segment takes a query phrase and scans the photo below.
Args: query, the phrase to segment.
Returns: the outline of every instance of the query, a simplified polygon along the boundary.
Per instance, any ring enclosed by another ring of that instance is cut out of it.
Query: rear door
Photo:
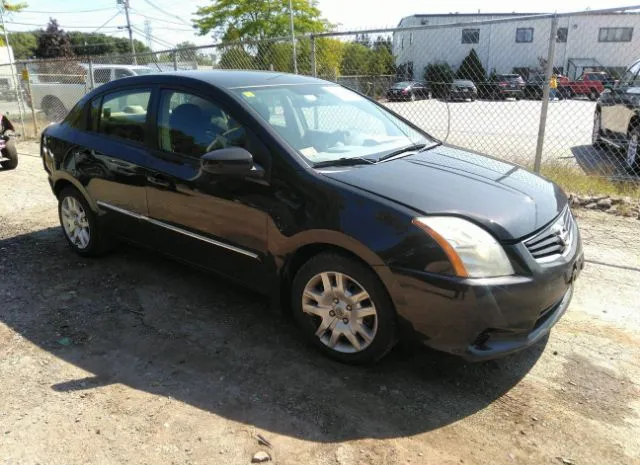
[[[132,87],[99,95],[91,101],[90,114],[90,130],[79,135],[79,147],[75,163],[76,178],[85,185],[90,196],[105,213],[104,218],[109,228],[117,234],[129,237],[134,240],[143,240],[139,218],[148,213],[145,186],[147,173],[145,166],[149,160],[148,141],[148,111],[152,94],[152,87]]]

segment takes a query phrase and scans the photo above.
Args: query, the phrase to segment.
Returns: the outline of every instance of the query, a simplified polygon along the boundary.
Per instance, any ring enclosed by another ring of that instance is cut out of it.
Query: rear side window
[[[103,98],[99,117],[98,132],[110,136],[142,143],[145,139],[146,118],[151,94],[151,90],[144,89],[134,89],[106,94]]]
[[[81,130],[86,130],[85,105],[76,104],[71,110],[64,120],[64,123],[71,127]]]
[[[126,69],[122,68],[116,68],[114,71],[114,79],[118,79],[135,75],[134,74],[134,73]]]

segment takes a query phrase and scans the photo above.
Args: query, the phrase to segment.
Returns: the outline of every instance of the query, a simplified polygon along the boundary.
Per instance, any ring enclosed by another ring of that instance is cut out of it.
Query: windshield
[[[345,158],[365,157],[375,160],[403,148],[433,142],[426,135],[411,127],[383,108],[354,92],[340,86],[328,84],[308,84],[310,85],[281,86],[235,89],[236,93],[263,117],[277,133],[285,139],[287,143],[313,164]]]
[[[410,86],[412,84],[409,82],[398,82],[393,85],[392,88],[400,89],[405,88]]]

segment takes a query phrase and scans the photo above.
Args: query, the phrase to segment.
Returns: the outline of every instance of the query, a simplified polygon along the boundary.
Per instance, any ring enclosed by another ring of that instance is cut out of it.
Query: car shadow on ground
[[[483,409],[512,388],[528,373],[542,353],[547,340],[526,351],[503,360],[469,365],[455,358],[425,350],[409,351],[400,347],[374,367],[350,367],[328,360],[302,342],[289,317],[272,314],[264,298],[249,293],[217,277],[168,260],[148,252],[125,246],[100,259],[83,259],[70,252],[59,228],[50,228],[0,241],[0,267],[6,274],[0,285],[0,297],[3,302],[0,320],[22,336],[54,356],[92,373],[90,377],[65,381],[46,387],[61,392],[88,390],[117,382],[149,393],[171,397],[220,416],[272,432],[313,441],[332,442],[363,438],[387,438],[418,434],[448,425]]]
[[[588,175],[607,176],[618,178],[626,178],[630,176],[624,166],[624,155],[621,150],[611,146],[606,146],[602,148],[597,148],[591,145],[583,145],[571,147],[571,151],[576,161],[583,172]]]

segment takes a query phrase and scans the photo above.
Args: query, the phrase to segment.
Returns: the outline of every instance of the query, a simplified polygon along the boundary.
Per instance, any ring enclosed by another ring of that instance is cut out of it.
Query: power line
[[[94,29],[102,26],[75,26],[77,25],[64,26],[60,25],[61,28],[68,29]],[[42,28],[42,23],[28,23],[8,21],[4,21],[8,24],[27,26],[38,26]],[[107,29],[116,29],[119,27],[115,26],[108,26]]]
[[[184,25],[186,23],[184,22],[180,22],[170,21],[165,19],[147,15],[147,14],[142,12],[139,10],[133,8],[129,8],[137,15],[145,17],[145,18],[170,24],[180,25]]]
[[[190,24],[183,20],[179,17],[175,16],[175,14],[170,13],[166,11],[159,7],[149,0],[144,0],[145,2],[158,11],[166,15],[177,19],[183,23],[190,26]]]
[[[175,45],[160,39],[159,39],[152,35],[150,35],[150,40],[162,46],[162,47],[173,48],[175,47]],[[144,31],[141,30],[135,26],[132,25],[132,27],[133,31],[140,35],[146,37],[144,38],[148,38]]]
[[[45,11],[27,10],[23,10],[18,13],[49,14],[67,14],[88,13],[93,12],[108,11],[114,9],[111,7],[109,8],[105,8],[85,10],[78,10],[56,11]]]
[[[99,27],[95,30],[94,29],[93,33],[96,33],[114,19],[119,16],[120,12],[116,12],[116,14],[114,15],[106,21]]]

